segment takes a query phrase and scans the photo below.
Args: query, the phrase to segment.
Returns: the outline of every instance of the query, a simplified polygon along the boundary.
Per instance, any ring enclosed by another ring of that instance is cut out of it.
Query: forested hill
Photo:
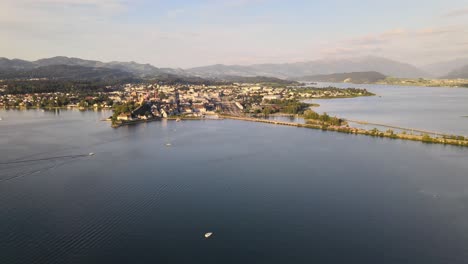
[[[60,65],[52,65],[48,66],[44,66],[28,69],[0,69],[0,79],[38,79],[42,78],[60,80],[58,79],[71,80],[94,80],[98,79],[103,80],[112,80],[134,78],[135,76],[131,73],[120,70],[105,68],[96,68],[80,66]]]
[[[149,79],[159,79],[170,82],[180,81],[183,82],[200,81],[200,78],[187,75],[182,69],[158,68],[148,64],[142,64],[134,62],[104,62],[59,56],[57,57],[47,58],[34,61],[30,61],[15,59],[0,58],[0,79],[25,79],[40,78],[55,79],[78,80],[112,80],[132,78]]]

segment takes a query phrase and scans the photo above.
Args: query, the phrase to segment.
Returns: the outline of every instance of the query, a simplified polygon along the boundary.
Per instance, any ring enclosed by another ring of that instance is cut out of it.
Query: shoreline
[[[405,87],[426,88],[435,88],[456,89],[467,89],[468,87],[466,86],[461,86],[453,85],[455,86],[439,85],[424,85],[420,84],[420,85],[414,83],[402,84],[395,84],[379,82],[369,83],[363,83],[343,82],[318,82],[321,83],[326,83],[343,84],[364,85],[375,85],[390,86]],[[332,99],[330,98],[323,98],[326,99]],[[468,85],[468,81],[467,79],[467,83]],[[321,98],[316,98],[319,99]]]
[[[437,137],[438,138],[432,138],[427,135],[416,135],[400,133],[399,134],[384,132],[376,130],[368,130],[356,128],[348,127],[344,127],[328,126],[325,124],[316,124],[304,123],[306,124],[298,123],[263,119],[237,116],[221,115],[222,118],[237,120],[253,122],[257,122],[278,125],[300,127],[305,128],[322,130],[327,131],[332,131],[341,133],[361,135],[376,137],[405,140],[417,141],[424,143],[451,145],[464,147],[468,147],[468,140],[464,139],[463,140]]]
[[[162,120],[159,118],[153,118],[149,119],[141,119],[126,121],[122,121],[111,124],[112,129],[113,128],[117,128],[123,126],[135,124],[142,123],[157,121]],[[105,121],[112,121],[109,119],[110,118],[103,120]]]
[[[176,120],[185,121],[192,121],[213,120],[221,120],[225,119],[220,117],[216,118],[212,118],[192,117],[173,117],[163,118],[157,117],[146,119],[140,119],[128,121],[120,121],[119,123],[111,124],[111,128],[116,128],[124,126],[142,123],[143,123],[166,120],[171,121],[178,121]],[[110,120],[112,119],[108,118],[106,119],[101,120],[103,121],[112,121]]]
[[[254,117],[240,116],[235,116],[219,114],[217,118],[189,117],[173,117],[163,118],[157,117],[146,119],[141,119],[126,121],[120,121],[111,125],[112,128],[142,123],[165,120],[172,120],[176,121],[189,120],[195,121],[208,120],[218,120],[229,119],[253,122],[257,122],[278,125],[299,127],[327,131],[332,131],[341,133],[361,135],[394,139],[417,141],[426,143],[450,145],[468,147],[468,137],[447,134],[419,129],[414,129],[388,125],[355,120],[347,119],[343,119],[346,121],[361,124],[378,126],[397,129],[405,131],[415,131],[421,133],[420,135],[409,134],[405,132],[399,133],[395,133],[392,131],[380,131],[376,128],[369,130],[345,126],[334,126],[327,123],[313,123],[309,120],[305,119],[306,123],[300,123],[272,120]],[[300,117],[300,115],[294,115],[282,113],[277,113],[270,116],[295,116]],[[109,118],[102,120],[103,121],[111,121]],[[434,138],[428,135],[434,135]]]
[[[69,110],[90,111],[97,111],[95,110],[103,111],[112,111],[112,108],[100,107],[74,107],[76,106],[71,107],[67,106],[55,107],[47,107],[31,106],[25,107],[27,106],[2,106],[4,107],[0,107],[0,109],[9,110],[60,110]]]
[[[425,130],[421,129],[413,128],[409,128],[392,125],[377,123],[364,121],[360,120],[344,119],[342,119],[350,123],[354,123],[362,125],[369,125],[382,127],[387,128],[396,129],[404,131],[409,131],[438,136],[449,136],[448,134],[439,132]]]

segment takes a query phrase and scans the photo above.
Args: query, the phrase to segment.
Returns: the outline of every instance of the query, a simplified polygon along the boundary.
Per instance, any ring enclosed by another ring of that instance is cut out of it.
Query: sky
[[[283,63],[307,61],[319,59],[368,56],[380,56],[421,66],[435,62],[468,57],[468,0],[393,0],[389,1],[375,0],[330,0],[326,1],[310,0],[141,0],[0,0],[0,57],[34,60],[54,56],[65,56],[104,61],[133,61],[152,64],[158,67],[177,67],[184,68],[215,64],[234,64],[245,65],[263,63]]]

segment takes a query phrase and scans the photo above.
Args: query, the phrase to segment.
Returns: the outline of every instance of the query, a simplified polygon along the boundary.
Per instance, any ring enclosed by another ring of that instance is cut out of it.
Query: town
[[[430,143],[468,146],[468,139],[460,136],[440,134],[423,131],[418,135],[413,133],[411,129],[399,128],[400,132],[396,133],[392,130],[380,131],[375,128],[371,130],[349,127],[348,120],[330,116],[326,113],[320,114],[311,109],[319,104],[310,103],[310,99],[348,98],[375,95],[365,89],[355,88],[317,87],[313,85],[280,85],[269,83],[227,83],[214,85],[210,84],[175,84],[153,83],[134,83],[111,85],[101,87],[96,91],[88,89],[77,89],[73,88],[66,91],[37,92],[19,92],[0,82],[0,107],[24,109],[33,108],[42,108],[46,109],[61,108],[88,110],[112,110],[112,115],[106,120],[111,121],[112,127],[116,128],[121,126],[164,119],[172,119],[177,121],[185,119],[218,119],[227,118],[253,122],[259,122],[332,131],[338,132],[416,141]],[[304,119],[304,123],[289,122],[265,119],[270,114],[293,115],[299,115]]]
[[[74,91],[64,92],[10,94],[6,85],[0,86],[0,107],[39,108],[52,108],[57,107],[85,109],[114,109],[113,124],[122,124],[130,121],[145,120],[157,118],[180,117],[202,117],[219,113],[237,116],[248,114],[270,114],[278,112],[293,114],[303,113],[309,105],[300,101],[308,99],[335,98],[342,98],[362,96],[372,96],[373,94],[364,89],[355,88],[341,89],[333,87],[322,88],[303,86],[282,86],[278,87],[273,84],[255,83],[232,83],[219,85],[191,84],[176,84],[139,83],[135,84],[125,84],[118,86],[108,86],[102,91],[93,93],[89,92],[78,92]]]

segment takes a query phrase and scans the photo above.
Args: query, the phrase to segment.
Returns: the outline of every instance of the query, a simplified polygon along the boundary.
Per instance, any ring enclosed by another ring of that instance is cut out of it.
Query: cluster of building
[[[150,84],[126,84],[119,89],[96,93],[91,96],[87,94],[61,93],[23,94],[14,95],[10,94],[0,95],[0,106],[39,107],[66,107],[93,108],[111,108],[117,104],[137,103],[141,106],[137,113],[129,113],[118,117],[122,120],[132,118],[148,116],[166,117],[178,115],[201,116],[208,114],[213,114],[218,111],[234,114],[257,111],[273,100],[296,100],[312,98],[331,97],[360,96],[368,92],[362,89],[340,89],[332,87],[325,88],[305,87],[273,87],[267,84],[255,84],[235,83],[229,84],[212,86],[206,85],[172,85]]]
[[[53,93],[45,93],[23,94],[8,94],[0,95],[0,107],[26,107],[24,108],[35,107],[45,108],[48,107],[66,107],[71,108],[75,107],[88,108],[94,107],[95,108],[111,108],[113,105],[113,101],[109,99],[105,93],[98,93],[95,95],[89,95],[77,93],[69,93],[55,92]]]
[[[112,92],[108,97],[115,102],[138,102],[142,105],[145,103],[151,107],[151,112],[156,116],[164,117],[183,114],[186,115],[199,116],[207,114],[212,114],[218,111],[227,112],[231,114],[238,114],[242,112],[252,112],[257,111],[270,104],[266,103],[275,100],[297,100],[317,98],[344,97],[353,97],[357,96],[370,95],[366,90],[353,88],[347,89],[340,89],[333,87],[322,88],[308,87],[273,87],[270,85],[234,83],[235,84],[213,86],[201,85],[172,85],[142,84],[134,85],[130,84],[126,85],[123,91]]]

